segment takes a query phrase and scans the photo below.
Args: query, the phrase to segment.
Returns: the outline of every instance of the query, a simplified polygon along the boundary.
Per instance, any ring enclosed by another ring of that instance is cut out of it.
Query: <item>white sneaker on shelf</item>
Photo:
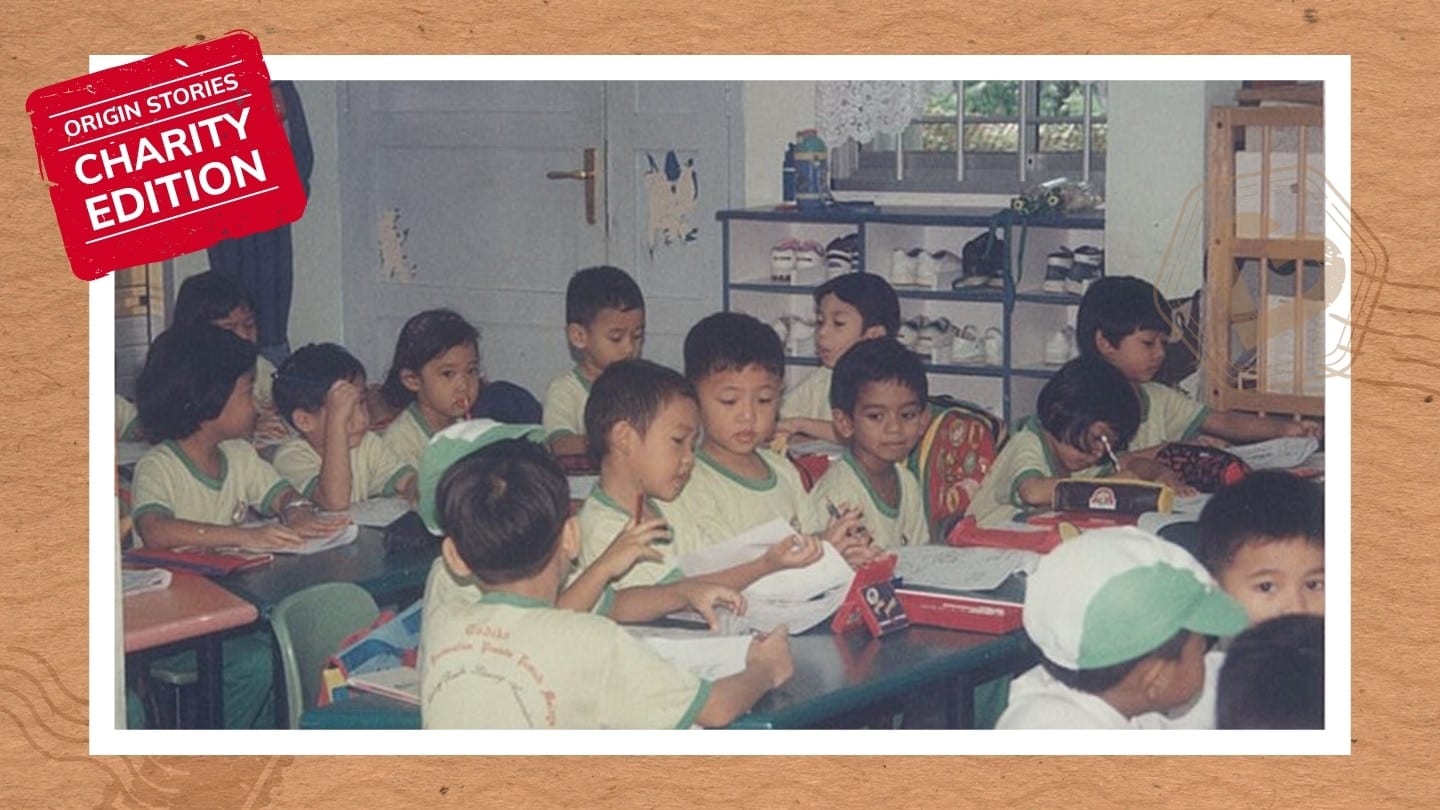
[[[770,279],[776,282],[791,283],[797,264],[797,254],[796,249],[801,244],[793,239],[787,239],[773,246],[770,253]]]
[[[893,286],[914,286],[917,282],[917,265],[922,260],[923,252],[916,249],[909,251],[897,249],[891,253],[891,264],[890,281]]]
[[[957,278],[961,267],[961,259],[950,251],[942,250],[931,253],[922,251],[918,257],[916,282],[918,286],[928,289],[938,289],[940,278]]]
[[[998,328],[992,327],[986,330],[984,342],[984,357],[987,365],[998,366],[1003,363],[1003,334]]]
[[[1062,365],[1069,360],[1071,351],[1073,347],[1073,340],[1068,340],[1064,330],[1057,330],[1050,335],[1045,344],[1043,357],[1045,365],[1058,366]]]
[[[795,266],[796,281],[802,283],[810,282],[819,278],[825,261],[824,256],[824,248],[816,242],[807,241],[800,244],[795,250],[796,261]]]
[[[1046,262],[1046,273],[1042,288],[1045,292],[1062,293],[1066,291],[1066,283],[1074,263],[1072,251],[1063,246],[1048,254]]]
[[[899,343],[906,348],[912,351],[916,351],[916,344],[920,336],[919,323],[914,319],[901,323],[897,332],[896,338]]]
[[[957,364],[978,364],[984,362],[985,356],[984,346],[978,338],[976,328],[972,325],[966,325],[962,329],[954,330],[954,334],[951,353],[951,362]]]

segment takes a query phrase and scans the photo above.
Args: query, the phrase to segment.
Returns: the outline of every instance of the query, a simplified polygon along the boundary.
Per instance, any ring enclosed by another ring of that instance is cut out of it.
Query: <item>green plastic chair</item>
[[[322,671],[327,660],[338,651],[341,642],[348,636],[372,624],[379,617],[379,609],[373,597],[360,586],[345,581],[316,585],[286,597],[272,610],[271,621],[281,658],[290,728],[298,728],[300,716],[305,709],[314,707],[319,691]]]

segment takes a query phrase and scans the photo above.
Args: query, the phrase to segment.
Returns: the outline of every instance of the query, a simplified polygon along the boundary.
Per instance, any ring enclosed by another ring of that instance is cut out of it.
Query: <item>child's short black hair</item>
[[[1271,619],[1251,627],[1232,640],[1218,679],[1216,713],[1217,727],[1221,729],[1324,729],[1324,621],[1321,616],[1292,614]]]
[[[415,399],[415,394],[405,387],[401,377],[402,372],[407,370],[419,374],[424,365],[454,347],[463,344],[478,344],[479,332],[459,314],[449,309],[434,309],[422,312],[410,318],[399,333],[392,363],[380,391],[383,398],[392,408],[403,408]]]
[[[614,266],[603,265],[580,269],[571,278],[566,289],[566,324],[577,324],[588,327],[599,312],[605,309],[614,309],[624,312],[645,307],[643,295],[638,285],[628,273]]]
[[[592,386],[585,408],[584,421],[590,454],[597,462],[603,460],[609,450],[608,442],[611,429],[621,422],[629,423],[637,432],[644,434],[663,407],[675,397],[685,397],[698,402],[694,385],[676,371],[644,359],[628,359],[613,364],[605,370]]]
[[[233,276],[212,270],[188,278],[181,285],[177,293],[173,309],[172,326],[194,326],[211,324],[226,317],[238,307],[244,307],[254,311],[255,306],[250,296]]]
[[[528,439],[509,439],[496,442],[458,460],[441,477],[436,490],[439,523],[446,536],[452,539],[462,560],[482,583],[495,585],[525,579],[539,573],[555,551],[569,511],[569,491],[563,471],[544,449]]]
[[[157,337],[149,349],[144,367],[138,377],[136,404],[141,422],[147,434],[156,441],[187,438],[200,429],[201,424],[219,417],[242,374],[254,373],[258,350],[256,346],[228,331],[208,324],[171,328]]]
[[[1077,317],[1076,339],[1081,356],[1099,357],[1095,336],[1100,333],[1113,346],[1117,346],[1127,336],[1141,330],[1156,330],[1168,336],[1172,329],[1173,313],[1169,303],[1155,286],[1139,278],[1124,276],[1112,276],[1095,280],[1083,297]]]
[[[274,404],[287,422],[296,427],[292,415],[296,409],[315,413],[324,406],[327,394],[334,383],[341,380],[356,382],[363,385],[366,375],[363,365],[343,347],[333,343],[308,344],[294,352],[281,364],[275,375],[273,390]]]
[[[1041,655],[1041,663],[1050,675],[1068,687],[1091,694],[1100,694],[1120,683],[1141,662],[1153,656],[1169,661],[1178,661],[1191,634],[1189,630],[1182,629],[1154,651],[1131,660],[1100,668],[1075,670],[1060,666]]]
[[[1198,524],[1199,544],[1196,555],[1215,577],[1230,565],[1241,548],[1251,543],[1265,543],[1301,537],[1311,545],[1324,549],[1324,489],[1316,482],[1300,478],[1284,471],[1263,470],[1251,473],[1238,482],[1215,493],[1202,510]]]
[[[683,345],[685,376],[694,384],[713,373],[724,371],[740,371],[751,365],[758,365],[771,374],[784,378],[784,349],[775,331],[752,316],[736,312],[722,312],[710,315],[696,323],[687,334]]]
[[[1133,387],[1118,369],[1097,357],[1082,356],[1066,363],[1042,388],[1037,401],[1037,417],[1045,431],[1069,446],[1088,451],[1086,434],[1092,424],[1099,422],[1107,423],[1116,433],[1115,451],[1125,449],[1134,437],[1140,423],[1140,403]]]
[[[923,405],[928,400],[928,381],[923,363],[917,354],[906,349],[893,338],[886,337],[860,341],[844,354],[835,365],[829,396],[830,405],[852,417],[862,386],[868,383],[896,382],[911,390]]]
[[[886,337],[894,337],[898,332],[900,321],[900,309],[899,300],[892,286],[881,275],[865,272],[848,272],[828,280],[815,289],[813,296],[817,307],[827,295],[833,294],[840,300],[855,307],[862,316],[862,330],[877,325],[883,326]]]

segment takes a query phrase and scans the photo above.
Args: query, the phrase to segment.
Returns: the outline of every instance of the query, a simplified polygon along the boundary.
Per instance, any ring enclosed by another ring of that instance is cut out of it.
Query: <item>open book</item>
[[[350,687],[358,690],[377,694],[415,706],[420,705],[420,676],[417,668],[403,666],[350,676],[347,682]]]

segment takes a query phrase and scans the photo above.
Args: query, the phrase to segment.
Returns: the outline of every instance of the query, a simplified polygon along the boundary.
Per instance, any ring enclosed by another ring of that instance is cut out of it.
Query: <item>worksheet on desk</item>
[[[767,598],[784,601],[804,602],[850,582],[854,572],[830,543],[822,543],[823,552],[821,559],[803,568],[776,572],[759,579],[744,591],[747,598]],[[784,520],[776,519],[746,531],[728,540],[689,554],[679,560],[678,565],[685,576],[692,577],[727,569],[756,559],[777,543],[796,535],[795,529]]]

